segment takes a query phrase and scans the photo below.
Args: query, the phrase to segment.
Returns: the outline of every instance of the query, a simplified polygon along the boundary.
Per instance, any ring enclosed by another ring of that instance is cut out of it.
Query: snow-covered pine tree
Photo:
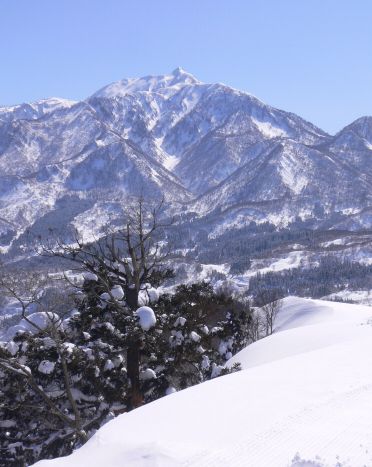
[[[2,459],[7,459],[6,465],[26,465],[40,458],[53,458],[70,452],[72,448],[86,441],[89,431],[100,426],[108,411],[97,396],[84,393],[85,377],[91,366],[89,355],[86,351],[69,340],[62,322],[57,316],[44,312],[36,312],[27,317],[31,324],[28,330],[18,331],[12,340],[0,346],[0,368],[2,380],[2,386],[0,394],[0,415],[5,424],[0,422],[0,441],[2,451]]]
[[[106,312],[116,316],[120,316],[121,328],[125,328],[123,336],[127,374],[130,383],[127,400],[127,409],[135,408],[143,403],[143,395],[140,390],[140,369],[144,335],[138,324],[135,313],[139,305],[139,296],[148,294],[149,284],[157,285],[165,278],[171,275],[171,271],[166,268],[164,264],[165,255],[162,250],[159,235],[165,226],[170,224],[160,220],[163,208],[163,200],[155,207],[147,206],[141,197],[134,204],[127,214],[123,227],[107,234],[106,238],[94,243],[84,242],[77,234],[73,246],[59,242],[51,248],[44,250],[50,255],[74,261],[80,270],[85,271],[97,285],[91,285],[89,300],[97,306],[102,307],[98,302],[103,301],[107,308]],[[89,321],[91,315],[87,312],[84,319]],[[115,295],[117,291],[122,297]],[[121,300],[125,295],[125,301]]]
[[[163,295],[154,307],[159,323],[155,330],[155,337],[152,348],[147,348],[147,369],[151,371],[143,382],[142,389],[147,400],[152,400],[174,391],[185,388],[231,371],[225,367],[226,361],[246,344],[248,331],[250,323],[250,307],[229,297],[215,293],[212,286],[207,283],[203,282],[189,285],[179,285],[173,295]],[[238,365],[231,370],[238,370]]]
[[[179,286],[173,294],[159,297],[155,287],[171,273],[166,269],[153,236],[159,225],[156,212],[149,213],[150,223],[145,222],[145,216],[142,206],[137,212],[135,219],[122,230],[95,244],[86,244],[79,241],[72,247],[60,245],[58,250],[49,253],[77,262],[84,279],[80,287],[66,278],[70,285],[80,289],[75,296],[78,301],[77,309],[66,319],[61,319],[50,309],[44,310],[44,324],[16,332],[13,340],[4,344],[0,351],[0,369],[4,384],[0,394],[0,420],[0,449],[7,451],[7,465],[19,465],[31,463],[39,459],[66,455],[83,442],[109,418],[175,391],[234,370],[225,369],[224,365],[231,355],[242,348],[246,342],[250,319],[250,308],[224,294],[215,293],[210,285],[205,283]],[[29,322],[31,318],[26,309],[23,318]]]
[[[0,364],[3,380],[0,414],[5,424],[1,436],[1,448],[7,451],[9,465],[68,454],[75,447],[82,443],[109,418],[131,408],[131,383],[127,375],[127,350],[133,337],[140,343],[139,388],[144,403],[230,371],[224,368],[227,359],[244,345],[247,327],[250,319],[250,311],[230,298],[216,294],[211,286],[205,283],[178,287],[175,294],[163,296],[155,303],[157,297],[156,290],[149,288],[141,298],[143,304],[134,312],[126,305],[125,295],[111,275],[110,294],[104,292],[98,276],[91,273],[85,279],[78,309],[71,317],[62,321],[55,315],[49,325],[16,334],[13,340],[5,344],[0,351]]]
[[[45,300],[41,289],[34,276],[17,278],[13,276],[2,277],[3,290],[18,300],[22,309],[22,321],[12,329],[12,339],[0,345],[0,368],[2,383],[0,394],[0,435],[1,458],[6,460],[5,465],[27,465],[41,458],[52,458],[70,453],[72,449],[83,443],[106,420],[126,409],[125,398],[128,386],[128,380],[122,356],[123,344],[118,348],[115,341],[117,336],[102,308],[85,305],[85,300],[89,301],[89,294],[86,290],[80,298],[81,312],[85,308],[86,314],[75,310],[68,319],[61,319],[54,310],[59,307],[56,301]],[[91,279],[84,281],[84,290],[92,285]],[[118,290],[113,287],[114,293],[118,296]]]

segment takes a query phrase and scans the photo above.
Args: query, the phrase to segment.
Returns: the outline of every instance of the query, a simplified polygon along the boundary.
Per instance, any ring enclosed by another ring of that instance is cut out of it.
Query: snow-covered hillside
[[[213,380],[166,397],[128,414],[123,414],[100,429],[88,443],[69,457],[37,463],[38,467],[98,466],[119,467],[194,467],[359,467],[372,465],[372,328],[372,309],[368,307],[290,297],[286,299],[277,323],[277,332],[240,352],[232,360],[242,362],[243,371]]]

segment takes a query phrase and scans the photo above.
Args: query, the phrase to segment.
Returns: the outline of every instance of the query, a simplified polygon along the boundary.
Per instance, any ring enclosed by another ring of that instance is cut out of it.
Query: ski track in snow
[[[366,467],[372,465],[372,452],[364,447],[364,443],[371,443],[372,437],[372,419],[370,415],[372,408],[372,383],[339,394],[320,404],[311,405],[279,421],[272,427],[252,436],[242,437],[239,441],[212,453],[207,451],[196,454],[194,458],[182,464],[186,467],[211,467],[224,466],[245,467],[249,466],[266,467],[290,466],[292,460],[288,456],[288,445],[297,446],[306,446],[306,450],[312,453],[316,451],[321,459],[326,451],[334,451],[334,465],[340,462],[339,466]],[[362,403],[366,408],[359,420],[345,426],[343,413],[353,408],[356,402]],[[338,453],[345,443],[353,447],[353,451],[360,449],[359,457],[353,456],[353,464],[349,464],[347,459],[338,459]],[[323,438],[324,431],[323,426],[332,424],[332,429],[335,433],[331,440]],[[362,424],[365,426],[366,440],[360,440],[360,431],[354,428]],[[293,459],[297,452],[294,448]],[[302,456],[303,451],[299,451]]]

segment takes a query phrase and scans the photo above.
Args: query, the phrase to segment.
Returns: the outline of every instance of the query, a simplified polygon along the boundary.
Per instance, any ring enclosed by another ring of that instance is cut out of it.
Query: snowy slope
[[[83,447],[67,458],[38,462],[37,466],[59,466],[156,467],[194,466],[199,467],[320,467],[359,467],[372,465],[372,420],[370,416],[372,408],[372,308],[362,306],[293,298],[287,298],[278,321],[278,332],[246,348],[233,359],[242,362],[244,370],[171,395],[128,414],[122,415],[105,426]]]

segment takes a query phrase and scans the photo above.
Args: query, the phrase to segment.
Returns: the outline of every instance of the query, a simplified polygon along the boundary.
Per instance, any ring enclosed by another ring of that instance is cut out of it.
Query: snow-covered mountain
[[[288,226],[297,221],[309,222],[314,226],[325,225],[354,229],[372,227],[371,195],[372,190],[372,117],[362,117],[333,137],[294,114],[270,107],[251,95],[221,84],[205,84],[178,67],[170,75],[125,79],[107,86],[80,103],[54,98],[29,104],[0,108],[0,248],[17,251],[26,242],[25,231],[41,234],[49,228],[68,229],[71,225],[98,236],[107,223],[119,216],[129,197],[142,193],[146,198],[153,199],[164,197],[175,213],[187,213],[208,223],[211,216],[224,232],[224,225],[270,222],[276,226]]]
[[[360,170],[344,162],[338,155],[329,151],[326,156],[317,146],[305,145],[292,139],[281,139],[275,141],[265,150],[237,170],[217,186],[205,193],[191,204],[193,211],[209,213],[217,207],[224,212],[233,210],[245,210],[246,221],[269,221],[277,225],[285,226],[299,218],[303,219],[312,218],[326,219],[336,212],[341,213],[359,212],[360,207],[364,208],[371,198],[371,180]]]
[[[370,307],[288,297],[284,301],[284,305],[278,317],[276,333],[242,349],[230,362],[240,361],[243,371],[221,377],[168,396],[128,413],[121,415],[104,426],[81,448],[68,457],[38,462],[39,467],[97,466],[118,467],[124,465],[128,467],[211,467],[234,467],[243,466],[266,467],[355,467],[372,465],[371,421],[370,412],[372,408],[372,378],[370,370],[372,363],[372,311]]]

